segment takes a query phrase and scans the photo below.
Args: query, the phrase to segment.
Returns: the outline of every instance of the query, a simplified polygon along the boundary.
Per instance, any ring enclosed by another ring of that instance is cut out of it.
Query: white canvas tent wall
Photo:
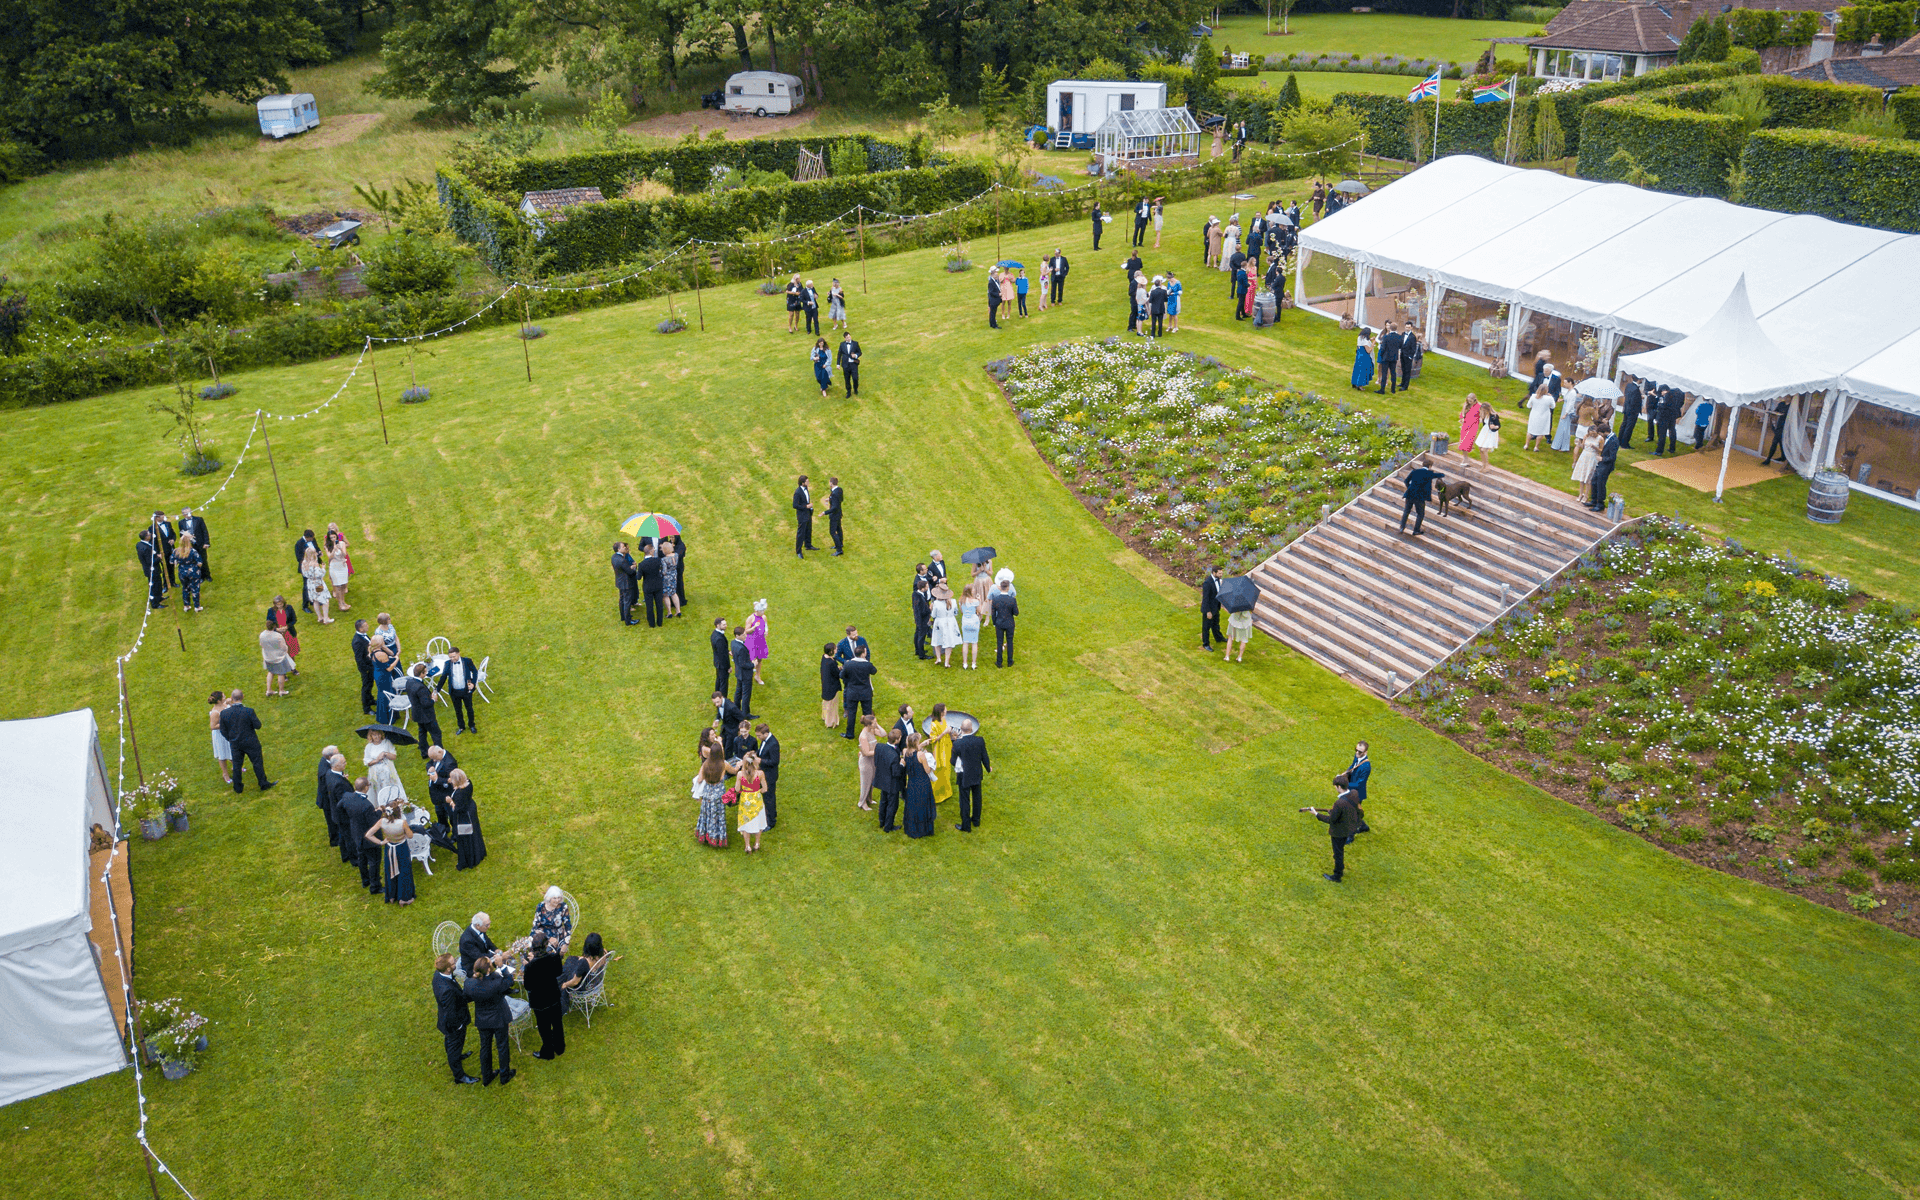
[[[0,819],[8,833],[0,839],[0,1015],[0,1105],[13,1102],[119,1069],[129,1063],[91,942],[89,832],[94,823],[116,832],[115,808],[90,709],[55,716],[0,723]]]

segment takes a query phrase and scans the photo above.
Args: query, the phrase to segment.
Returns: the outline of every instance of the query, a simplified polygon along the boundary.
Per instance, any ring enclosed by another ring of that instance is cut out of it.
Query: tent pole
[[[1716,484],[1715,497],[1716,503],[1722,502],[1722,495],[1724,488],[1724,483],[1734,439],[1731,427],[1723,444],[1723,453],[1718,478]],[[1732,408],[1733,420],[1737,422],[1739,410],[1737,406]]]
[[[1516,74],[1510,84],[1510,109],[1503,160],[1503,164],[1510,165],[1512,161],[1512,144],[1513,126],[1518,94],[1517,80],[1519,76]]]
[[[864,239],[864,206],[856,205],[857,239],[859,247],[862,271],[862,285],[863,295],[868,293],[866,258],[866,249]]]

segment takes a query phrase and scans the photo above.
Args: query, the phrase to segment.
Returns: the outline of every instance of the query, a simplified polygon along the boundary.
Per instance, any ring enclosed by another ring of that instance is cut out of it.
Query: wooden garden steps
[[[1397,533],[1408,467],[1385,479],[1254,569],[1251,576],[1262,593],[1254,611],[1256,626],[1375,694],[1391,697],[1445,659],[1534,590],[1571,565],[1613,529],[1610,522],[1549,487],[1498,468],[1462,470],[1456,457],[1440,464],[1450,480],[1467,479],[1473,484],[1473,508],[1456,508],[1443,520],[1432,503],[1420,538]]]

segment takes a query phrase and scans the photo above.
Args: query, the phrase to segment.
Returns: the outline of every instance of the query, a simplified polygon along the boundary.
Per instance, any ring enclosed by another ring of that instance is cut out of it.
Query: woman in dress
[[[824,338],[818,338],[810,354],[816,381],[821,390],[822,399],[827,397],[831,387],[831,378],[829,367],[831,356]]]
[[[1016,301],[1017,290],[1013,272],[1009,271],[1002,271],[999,277],[999,288],[1002,305],[1002,313],[1009,316],[1013,314]]]
[[[923,747],[934,759],[930,791],[936,804],[954,796],[954,790],[951,766],[953,739],[946,717],[946,704],[937,702],[933,707]]]
[[[270,615],[266,626],[259,635],[259,644],[266,674],[266,696],[276,695],[275,680],[279,681],[278,695],[288,695],[286,682],[293,669],[293,660],[288,650],[286,638],[273,623]]]
[[[826,728],[837,728],[840,723],[839,701],[840,685],[839,664],[836,656],[834,643],[828,642],[823,645],[823,653],[819,668],[823,723]]]
[[[221,691],[214,691],[209,698],[212,754],[219,768],[224,782],[231,784],[232,748],[219,729],[219,717],[229,703]]]
[[[1561,411],[1551,444],[1553,450],[1565,452],[1573,449],[1574,437],[1573,433],[1576,416],[1576,409],[1580,398],[1577,392],[1569,388],[1563,395],[1561,402]]]
[[[398,676],[395,654],[384,639],[376,638],[370,641],[369,656],[375,678],[375,715],[377,724],[389,724],[391,716],[390,696],[393,691],[394,681]]]
[[[1237,252],[1241,234],[1238,213],[1231,216],[1225,228],[1221,246],[1221,252],[1217,265],[1220,270],[1230,270],[1232,256]]]
[[[1253,612],[1250,610],[1229,612],[1226,626],[1228,635],[1225,645],[1225,657],[1230,660],[1243,661],[1246,647],[1251,638],[1253,627]],[[1237,640],[1239,647],[1239,659],[1233,659],[1234,647]]]
[[[457,768],[448,776],[453,788],[450,800],[454,823],[453,830],[457,853],[456,870],[462,870],[477,867],[486,856],[487,852],[473,795],[473,784],[463,769]]]
[[[1155,237],[1154,246],[1156,250],[1160,248],[1164,219],[1164,205],[1165,197],[1155,197],[1152,203],[1152,220]]]
[[[828,293],[829,305],[829,320],[835,324],[837,329],[844,330],[847,325],[847,314],[844,289],[840,281],[836,278],[831,280]]]
[[[876,718],[871,714],[862,715],[857,744],[857,768],[858,780],[857,807],[864,811],[872,811],[871,794],[874,786],[875,762],[875,752],[881,738]]]
[[[676,562],[674,591],[679,610],[684,612],[687,603],[686,588],[686,554],[683,535],[675,534],[672,538],[667,540],[672,546]]]
[[[1351,386],[1357,389],[1367,387],[1373,378],[1374,370],[1371,330],[1363,327],[1359,332],[1357,338],[1355,360],[1351,378]]]
[[[570,939],[572,931],[572,914],[567,905],[564,891],[556,886],[550,886],[544,890],[542,902],[535,907],[529,936],[545,932],[549,942],[563,952]]]
[[[1525,406],[1529,411],[1529,416],[1525,448],[1530,451],[1536,450],[1541,442],[1550,438],[1553,422],[1554,398],[1542,387],[1537,390],[1527,399]]]
[[[1572,479],[1581,485],[1579,499],[1584,504],[1591,504],[1592,478],[1604,437],[1595,429],[1580,441],[1580,452],[1576,457],[1571,475]]]
[[[581,955],[567,957],[559,981],[563,997],[570,1006],[574,992],[579,990],[591,973],[601,967],[610,958],[604,947],[603,940],[599,932],[590,932],[586,937]]]
[[[764,685],[765,681],[761,676],[761,665],[769,656],[767,636],[768,630],[768,620],[766,616],[768,601],[763,598],[756,601],[751,614],[744,625],[741,637],[749,652],[755,685]]]
[[[1173,271],[1169,271],[1166,276],[1168,332],[1177,332],[1180,307],[1180,299],[1183,286]]]
[[[1575,408],[1575,426],[1574,437],[1576,441],[1584,442],[1589,432],[1596,424],[1598,413],[1598,404],[1593,398],[1582,396]]]
[[[276,595],[268,611],[268,620],[283,636],[286,651],[293,663],[291,673],[297,674],[297,658],[300,652],[300,645],[297,635],[297,610],[291,610],[283,595]]]
[[[383,808],[390,804],[410,802],[396,767],[397,746],[378,730],[369,730],[366,735],[367,744],[363,752],[363,763],[366,769],[369,797],[377,807]],[[453,783],[453,775],[449,775],[449,783]]]
[[[1468,392],[1459,415],[1459,435],[1458,450],[1464,460],[1470,461],[1471,455],[1476,446],[1481,424],[1481,407],[1477,395]]]
[[[785,288],[785,296],[788,319],[788,333],[799,332],[804,305],[803,288],[799,274],[793,274]]]
[[[314,610],[318,623],[324,625],[333,623],[328,611],[332,596],[327,584],[325,568],[321,565],[317,548],[309,546],[303,558],[301,572],[306,581],[307,597]]]
[[[1044,312],[1049,308],[1050,304],[1049,300],[1052,275],[1050,258],[1043,258],[1037,272],[1035,280],[1038,295],[1037,306],[1039,311]]]
[[[944,584],[934,589],[931,607],[932,645],[936,659],[942,667],[950,667],[952,649],[961,643],[961,628],[956,618],[957,606],[950,589]]]
[[[904,831],[910,839],[931,836],[935,831],[936,810],[929,775],[934,768],[934,757],[922,749],[919,737],[915,735],[908,737],[902,756],[905,783],[903,809]]]
[[[962,669],[977,669],[982,607],[983,603],[980,577],[976,576],[963,592],[960,604],[959,628]]]
[[[738,774],[738,829],[745,843],[746,852],[751,853],[760,849],[760,836],[768,826],[764,800],[766,778],[760,770],[758,755],[749,751],[742,759]]]
[[[381,818],[366,834],[366,840],[378,848],[385,902],[409,906],[415,899],[410,842],[411,830],[402,816],[400,805],[394,804],[386,807]]]
[[[682,616],[683,612],[678,594],[678,583],[679,565],[678,558],[673,552],[669,541],[663,538],[660,545],[662,552],[662,584],[664,604],[667,617]]]
[[[200,558],[194,549],[194,540],[191,535],[182,533],[174,551],[175,566],[182,595],[182,610],[202,611],[200,590],[202,579],[202,566]]]
[[[339,531],[336,523],[330,523],[324,537],[327,571],[332,590],[338,598],[341,611],[350,611],[351,606],[347,603],[348,587],[353,570],[349,556],[347,540]]]
[[[707,753],[692,782],[692,796],[701,803],[696,825],[696,838],[706,845],[723,848],[727,845],[727,834],[724,798],[726,790],[726,779],[730,769],[719,753]]]
[[[1474,445],[1480,450],[1483,468],[1490,468],[1489,456],[1491,451],[1498,448],[1500,419],[1490,403],[1478,402],[1479,418],[1479,426]]]

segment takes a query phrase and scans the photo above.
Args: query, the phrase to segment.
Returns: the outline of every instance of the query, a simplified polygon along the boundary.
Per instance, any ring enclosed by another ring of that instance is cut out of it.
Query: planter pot
[[[169,1059],[162,1061],[161,1070],[163,1077],[169,1080],[177,1080],[185,1078],[193,1069],[191,1064],[183,1061]]]
[[[209,1046],[209,1040],[207,1036],[203,1034],[198,1037],[194,1044],[195,1051],[204,1052],[208,1050]]]
[[[142,835],[145,840],[159,840],[167,834],[167,824],[162,820],[150,820],[142,817],[139,821]]]
[[[169,821],[172,831],[183,833],[189,832],[190,824],[190,815],[183,814],[169,817]]]
[[[1806,513],[1808,519],[1817,523],[1830,524],[1838,523],[1844,515],[1850,492],[1847,475],[1839,471],[1824,469],[1815,473],[1811,481]]]

